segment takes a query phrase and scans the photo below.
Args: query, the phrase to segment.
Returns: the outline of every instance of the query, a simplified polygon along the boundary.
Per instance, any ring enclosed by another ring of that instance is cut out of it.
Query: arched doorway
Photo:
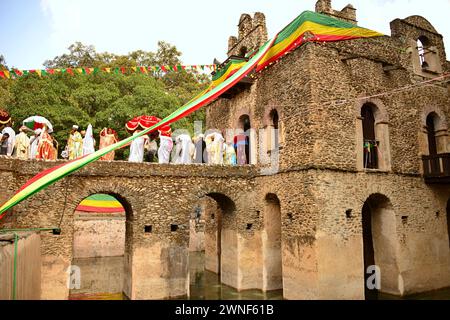
[[[369,169],[378,169],[378,148],[377,150],[378,143],[376,137],[375,125],[374,106],[369,103],[363,105],[361,112],[363,132],[364,146],[364,168]]]
[[[93,299],[100,300],[122,299],[125,285],[130,274],[125,274],[126,267],[125,262],[125,241],[127,225],[127,204],[118,196],[103,193],[91,195],[80,202],[74,213],[74,228],[72,271],[77,270],[80,274],[80,280],[78,284],[70,287],[70,299],[75,300]]]
[[[189,257],[190,279],[190,299],[210,299],[214,300],[223,298],[221,282],[233,288],[237,275],[237,232],[230,227],[234,218],[236,207],[233,201],[225,195],[220,193],[210,193],[200,199],[199,205],[195,207],[195,216],[198,216],[203,225],[200,229],[202,229],[204,234],[200,235],[191,231],[190,243],[190,247],[196,247],[196,249],[191,251]],[[201,246],[198,244],[200,236],[203,238]],[[192,245],[194,241],[198,245]]]
[[[374,194],[369,197],[364,204],[362,211],[363,243],[364,267],[364,278],[365,298],[368,300],[377,299],[380,291],[391,294],[397,295],[401,294],[399,286],[399,274],[397,262],[397,249],[398,243],[396,233],[396,219],[392,204],[386,196],[379,194]]]
[[[276,109],[272,109],[269,114],[270,122],[270,129],[272,129],[270,133],[270,140],[269,151],[272,152],[278,149],[279,149],[279,115],[277,110]]]
[[[432,157],[430,162],[431,168],[431,173],[436,173],[440,172],[440,165],[438,157],[436,157],[438,153],[437,143],[436,130],[437,124],[439,120],[439,116],[433,112],[427,116],[426,121],[427,138],[428,144],[428,154]]]
[[[264,227],[262,235],[263,257],[263,291],[270,291],[283,289],[282,257],[281,242],[282,244],[281,235],[281,207],[279,198],[274,194],[268,194],[265,198],[264,223]]]
[[[242,115],[239,119],[238,124],[238,128],[241,132],[235,137],[235,141],[237,158],[238,165],[246,165],[252,163],[251,154],[251,126],[250,117],[247,115]]]

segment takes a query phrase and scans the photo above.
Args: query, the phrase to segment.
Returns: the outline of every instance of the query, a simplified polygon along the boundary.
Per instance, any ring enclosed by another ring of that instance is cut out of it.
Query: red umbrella
[[[149,128],[155,125],[161,121],[161,119],[154,116],[150,116],[145,115],[137,117],[136,117],[128,122],[127,122],[126,126],[127,130],[131,133],[135,132],[137,130],[144,130]],[[171,127],[168,125],[164,126],[158,130],[161,134],[161,135],[170,136],[171,134]]]
[[[148,116],[144,115],[142,116],[136,117],[128,122],[127,121],[126,127],[128,131],[132,133],[133,132],[139,129],[144,130],[149,128],[153,126],[157,123],[161,121],[162,120],[158,118],[153,116]]]
[[[6,124],[10,122],[11,121],[11,117],[9,113],[7,111],[0,109],[0,124]]]

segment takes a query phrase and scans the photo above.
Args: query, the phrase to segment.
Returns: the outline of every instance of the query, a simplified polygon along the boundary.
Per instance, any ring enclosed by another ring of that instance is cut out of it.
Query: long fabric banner
[[[150,72],[161,72],[165,73],[170,72],[179,72],[183,70],[188,71],[206,71],[207,68],[210,72],[217,71],[217,65],[214,64],[210,65],[177,65],[171,66],[167,65],[159,66],[124,67],[106,68],[67,68],[47,69],[25,70],[14,69],[8,70],[0,70],[0,78],[7,79],[15,79],[32,74],[36,74],[40,77],[56,74],[67,74],[71,75],[82,74],[86,75],[89,74],[96,74],[100,72],[120,74],[132,74],[136,73],[147,74]]]
[[[353,24],[341,21],[328,16],[308,11],[304,12],[280,32],[275,38],[264,45],[254,54],[250,57],[248,62],[239,60],[231,61],[214,75],[211,86],[185,105],[152,127],[110,146],[100,150],[92,154],[44,171],[26,183],[19,191],[0,208],[0,219],[4,216],[5,212],[17,204],[50,185],[77,170],[109,153],[126,145],[139,137],[159,129],[186,116],[214,100],[233,86],[250,73],[255,68],[259,71],[275,62],[284,55],[306,42],[311,41],[318,41],[322,42],[382,36],[383,34],[359,27]]]
[[[195,111],[214,100],[245,77],[257,64],[267,52],[273,43],[273,40],[266,43],[250,61],[231,77],[209,92],[183,106],[157,124],[137,134],[105,148],[99,150],[92,154],[74,160],[44,171],[33,178],[29,181],[10,199],[0,208],[0,220],[6,213],[6,211],[36,193],[64,177],[109,153],[126,145],[141,136],[146,135],[180,119]]]

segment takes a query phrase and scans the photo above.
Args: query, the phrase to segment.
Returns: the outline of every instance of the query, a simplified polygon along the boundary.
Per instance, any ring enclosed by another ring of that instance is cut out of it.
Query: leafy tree
[[[105,127],[113,128],[118,132],[120,140],[130,135],[125,128],[126,122],[137,116],[145,114],[164,118],[191,99],[208,86],[209,80],[207,76],[192,72],[181,71],[164,74],[130,74],[126,75],[102,72],[88,75],[57,74],[39,77],[35,73],[12,80],[0,79],[0,102],[11,114],[16,121],[15,126],[16,131],[26,117],[37,115],[45,116],[53,125],[55,136],[60,146],[59,154],[66,144],[70,128],[76,123],[84,130],[90,122],[94,128],[94,134],[97,138],[100,131]],[[69,47],[69,52],[45,62],[46,68],[107,67],[123,67],[161,65],[181,65],[180,53],[176,47],[161,41],[156,52],[134,51],[126,55],[118,55],[111,53],[97,53],[94,47],[77,42]],[[193,132],[193,122],[197,120],[204,121],[204,111],[199,111],[194,114],[172,125],[173,129],[185,128]],[[127,148],[117,151],[117,159],[125,159],[128,153]],[[0,65],[6,65],[3,56],[0,56]]]

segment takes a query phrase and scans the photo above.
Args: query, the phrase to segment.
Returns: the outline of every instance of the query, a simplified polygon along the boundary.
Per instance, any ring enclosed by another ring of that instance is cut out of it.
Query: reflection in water
[[[123,284],[124,261],[124,257],[102,258],[82,259],[74,260],[73,264],[79,266],[81,270],[81,284],[82,286],[80,290],[71,290],[69,300],[123,300],[127,299],[121,292]],[[204,253],[195,253],[190,253],[190,300],[281,300],[283,297],[282,290],[264,293],[258,290],[250,290],[239,292],[236,290],[220,283],[220,276],[211,272],[204,270]],[[377,298],[380,300],[450,300],[450,288],[442,290],[415,295],[402,298],[380,293]]]
[[[190,300],[281,300],[283,297],[282,290],[267,292],[266,293],[259,290],[248,290],[239,292],[231,287],[224,285],[220,283],[220,275],[204,270],[204,264],[205,257],[204,253],[198,252],[191,252],[189,256],[190,262]]]

